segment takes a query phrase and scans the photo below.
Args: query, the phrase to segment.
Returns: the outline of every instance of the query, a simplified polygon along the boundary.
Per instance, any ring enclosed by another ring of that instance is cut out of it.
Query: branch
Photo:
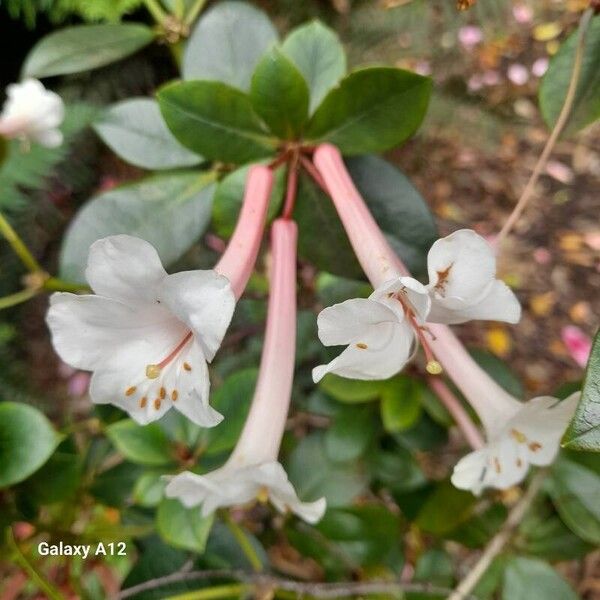
[[[496,238],[495,245],[498,253],[503,242],[525,209],[533,194],[538,180],[545,167],[551,153],[568,120],[574,103],[581,70],[587,30],[594,12],[594,8],[588,8],[581,17],[578,28],[579,34],[570,81],[564,103],[553,129],[535,166],[532,174],[518,202]]]
[[[513,507],[500,531],[491,539],[477,562],[467,575],[459,584],[455,590],[448,596],[447,600],[465,600],[471,593],[493,560],[500,554],[511,539],[516,529],[521,522],[541,488],[548,471],[544,469],[537,472],[533,478],[526,492],[518,503]]]
[[[426,583],[403,583],[399,581],[380,581],[325,583],[299,582],[259,573],[249,573],[239,570],[206,570],[204,571],[179,571],[166,576],[150,580],[123,590],[116,596],[114,600],[123,600],[145,591],[156,589],[173,583],[205,580],[212,579],[229,579],[250,585],[257,589],[270,589],[274,591],[281,590],[295,593],[299,596],[312,596],[323,600],[370,594],[381,594],[403,592],[425,593],[442,595],[450,593],[449,589]]]

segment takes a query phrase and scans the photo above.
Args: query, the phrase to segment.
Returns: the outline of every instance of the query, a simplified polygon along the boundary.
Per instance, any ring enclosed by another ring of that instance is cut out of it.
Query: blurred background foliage
[[[20,569],[28,563],[64,597],[105,598],[124,588],[182,569],[252,569],[225,518],[217,517],[211,529],[195,512],[162,497],[161,475],[196,464],[204,471],[220,465],[239,433],[255,382],[265,316],[266,281],[261,262],[212,371],[213,405],[227,417],[212,431],[201,430],[173,413],[151,426],[139,428],[114,408],[89,405],[86,375],[59,363],[51,348],[43,319],[47,301],[43,296],[0,314],[0,410],[0,436],[15,436],[24,446],[44,439],[45,456],[24,459],[22,477],[0,490],[0,526],[10,533],[1,549],[0,594],[4,598],[39,598],[39,583]],[[499,528],[522,491],[515,489],[478,498],[453,488],[447,480],[451,468],[467,449],[417,366],[386,382],[353,382],[329,377],[315,389],[309,368],[332,357],[317,340],[315,314],[322,306],[370,293],[365,283],[316,270],[312,263],[300,262],[297,367],[292,411],[282,451],[286,467],[302,498],[327,497],[330,510],[316,527],[277,515],[265,505],[231,511],[263,563],[280,576],[301,581],[393,579],[451,589]],[[430,206],[442,234],[466,224],[483,234],[493,234],[513,204],[548,133],[535,100],[542,63],[573,30],[585,2],[478,0],[470,11],[457,11],[453,1],[411,0],[256,1],[283,33],[311,18],[319,18],[335,29],[345,45],[350,64],[387,63],[432,75],[436,87],[427,118],[416,137],[386,156],[408,175]],[[600,274],[592,268],[599,252],[597,215],[600,169],[598,126],[561,142],[543,180],[537,202],[523,220],[500,270],[525,303],[524,319],[519,329],[490,324],[460,327],[460,334],[473,348],[474,357],[510,392],[520,397],[553,392],[567,382],[577,387],[583,373],[560,332],[573,325],[590,338],[598,326]],[[57,272],[61,237],[78,208],[93,195],[142,178],[145,172],[116,158],[89,127],[104,107],[124,98],[153,95],[159,86],[179,75],[168,45],[154,44],[115,64],[50,80],[69,104],[64,147],[12,154],[0,172],[0,206],[49,272]],[[533,509],[522,523],[508,552],[497,558],[476,589],[476,598],[549,600],[599,597],[600,463],[598,455],[563,451]],[[17,79],[23,59],[36,41],[58,27],[83,22],[135,21],[154,25],[140,0],[6,0],[0,4],[0,37],[10,50],[3,62],[1,87]],[[221,238],[229,235],[234,210],[224,199],[214,202],[211,230],[173,265],[173,269],[212,267]],[[90,560],[39,558],[35,545],[39,539],[85,543],[127,541],[128,554]],[[23,270],[5,244],[0,244],[0,296],[19,289]],[[164,598],[220,582],[180,582],[133,597]],[[18,429],[19,411],[13,403],[36,407],[48,417],[30,431]],[[445,596],[423,590],[405,595],[413,600]]]

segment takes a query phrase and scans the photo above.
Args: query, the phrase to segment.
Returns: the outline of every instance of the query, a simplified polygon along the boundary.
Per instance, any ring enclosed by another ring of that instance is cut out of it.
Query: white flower
[[[171,478],[166,488],[166,496],[178,498],[187,507],[202,505],[202,515],[209,515],[220,507],[244,504],[255,499],[272,502],[277,509],[283,512],[290,510],[311,524],[321,519],[326,507],[325,499],[307,503],[300,501],[282,466],[277,460],[281,440],[284,432],[291,394],[295,357],[296,317],[296,225],[289,220],[279,219],[272,225],[272,246],[271,287],[268,307],[266,332],[257,385],[247,420],[234,450],[223,467],[203,475],[185,472]]]
[[[141,424],[156,420],[173,406],[200,426],[215,426],[223,417],[208,405],[210,384],[207,363],[211,361],[219,347],[231,319],[235,306],[235,298],[228,279],[214,271],[190,271],[167,275],[155,249],[146,241],[127,235],[116,235],[99,240],[90,247],[86,278],[96,295],[53,294],[47,319],[55,349],[64,361],[75,368],[93,371],[90,388],[91,399],[97,403],[109,403],[120,407]]]
[[[63,142],[63,136],[59,128],[64,118],[64,105],[62,99],[55,93],[46,89],[37,79],[27,79],[21,83],[8,85],[7,90],[7,98],[0,116],[0,135],[10,138],[20,138],[49,147],[57,147]]]
[[[513,323],[520,321],[521,307],[513,293],[505,283],[495,278],[496,262],[494,254],[488,243],[472,230],[462,229],[434,242],[428,254],[428,271],[430,282],[428,286],[432,300],[428,322],[454,324],[476,319],[503,321]]]
[[[409,277],[401,277],[385,283],[374,291],[367,299],[352,299],[324,309],[318,316],[318,332],[321,342],[327,346],[348,345],[341,354],[326,365],[321,365],[313,369],[313,380],[318,383],[328,372],[345,377],[364,380],[389,378],[402,369],[415,350],[415,333],[424,323],[430,308],[430,300],[427,289],[417,281]]]
[[[526,403],[522,404],[513,399],[514,403],[501,418],[496,417],[494,425],[486,427],[488,442],[486,446],[463,457],[455,466],[451,480],[457,488],[469,490],[478,495],[486,488],[506,489],[520,482],[525,478],[530,465],[545,466],[553,462],[558,451],[560,440],[575,410],[580,394],[576,392],[563,401],[547,396],[535,398]]]
[[[472,319],[491,319],[516,323],[520,317],[520,305],[511,290],[501,281],[495,279],[495,257],[486,241],[471,230],[463,229],[435,242],[428,253],[428,268],[430,282],[426,287],[411,277],[398,277],[379,286],[368,299],[352,299],[325,309],[318,316],[319,337],[324,345],[349,345],[342,353],[327,365],[320,365],[313,370],[313,379],[317,383],[327,372],[354,379],[386,379],[398,373],[414,353],[417,337],[421,342],[428,360],[428,370],[434,374],[440,370],[430,351],[426,323],[460,323]]]

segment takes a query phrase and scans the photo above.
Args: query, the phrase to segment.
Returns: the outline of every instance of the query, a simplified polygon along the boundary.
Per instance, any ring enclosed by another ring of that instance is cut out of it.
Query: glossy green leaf
[[[600,118],[600,15],[592,18],[587,31],[580,74],[573,106],[565,130],[565,134],[572,134]],[[565,101],[573,68],[579,34],[576,30],[562,45],[559,51],[552,60],[548,69],[542,81],[539,92],[539,101],[542,114],[548,126],[554,127]]]
[[[170,444],[168,439],[158,424],[154,423],[142,426],[130,419],[125,419],[106,427],[106,434],[121,454],[126,458],[134,463],[151,466],[157,466],[166,465],[172,462],[173,458]]]
[[[299,135],[308,117],[309,97],[308,87],[302,75],[291,60],[284,55],[278,48],[274,48],[263,56],[256,68],[252,77],[250,96],[254,108],[275,135],[283,139],[293,139]]]
[[[552,499],[561,517],[567,526],[581,538],[596,545],[600,545],[600,476],[590,469],[561,457],[554,465],[552,469],[552,475],[547,484]]]
[[[234,230],[242,205],[246,180],[250,165],[246,165],[230,173],[219,182],[216,188],[213,204],[212,223],[215,230],[218,235],[225,238],[230,238]],[[274,181],[269,203],[268,218],[269,223],[278,214],[282,204],[285,184],[285,169],[277,169],[274,174]]]
[[[249,97],[239,90],[219,82],[211,81],[174,82],[165,86],[158,92],[158,98],[163,117],[171,131],[180,143],[208,159],[241,164],[268,156],[274,152],[276,143],[271,137],[253,108]]]
[[[384,486],[393,492],[401,494],[415,490],[423,487],[427,481],[421,468],[411,453],[407,449],[397,446],[389,450],[383,450],[379,449],[373,453],[369,458],[369,467],[374,478]]]
[[[569,585],[549,564],[537,559],[522,557],[514,557],[509,560],[504,576],[502,594],[502,600],[578,600],[578,596]]]
[[[596,335],[586,370],[586,374],[582,390],[582,395],[574,416],[563,438],[563,445],[568,449],[600,452],[600,330]]]
[[[156,507],[162,499],[166,483],[163,476],[169,474],[164,471],[145,471],[137,480],[133,492],[133,501],[137,504],[144,507]]]
[[[416,380],[405,376],[397,376],[392,379],[387,381],[382,390],[380,407],[381,417],[384,427],[389,433],[394,433],[408,429],[414,425],[418,420],[422,411],[421,394],[422,396],[422,384]]]
[[[143,467],[133,463],[125,461],[120,463],[115,466],[103,471],[98,475],[94,479],[90,489],[91,494],[100,502],[109,506],[120,507],[130,502],[132,495],[134,486],[137,480],[143,471]]]
[[[158,170],[189,166],[199,164],[202,158],[181,145],[173,136],[163,120],[157,101],[148,98],[135,98],[122,101],[113,105],[102,114],[101,118],[94,123],[94,129],[104,142],[123,160],[141,168]]]
[[[0,488],[6,487],[24,480],[41,467],[51,456],[61,439],[45,416],[35,408],[25,404],[10,402],[0,402]]]
[[[252,74],[261,57],[278,40],[277,32],[268,17],[261,11],[247,3],[232,1],[225,1],[217,4],[205,13],[200,19],[190,37],[184,53],[182,70],[184,79],[190,80],[197,79],[219,81],[243,90],[249,89]]]
[[[79,25],[65,28],[51,33],[40,40],[29,53],[24,63],[22,76],[37,78],[68,74],[91,70],[111,63],[130,55],[152,42],[155,37],[154,31],[147,26],[134,23]]]
[[[333,461],[329,458],[325,449],[324,436],[318,432],[302,438],[289,457],[287,464],[287,472],[300,498],[307,501],[315,500],[321,497],[326,497],[328,507],[342,506],[350,504],[355,497],[364,490],[367,483],[367,478],[362,466],[356,463],[340,463]]]
[[[426,111],[431,91],[431,80],[416,74],[398,69],[383,67],[372,67],[358,70],[348,75],[325,98],[312,117],[306,132],[306,138],[316,143],[327,141],[336,144],[343,154],[352,155],[383,151],[398,145],[411,136],[421,124]]]
[[[257,376],[257,371],[254,367],[236,372],[227,378],[212,396],[210,405],[224,416],[223,421],[216,426],[205,431],[205,455],[212,455],[218,454],[233,448],[242,430],[254,392]]]
[[[302,74],[308,85],[310,92],[310,113],[314,111],[328,93],[346,73],[346,58],[343,46],[335,32],[317,20],[293,30],[282,43],[281,49],[292,61]]]
[[[202,517],[200,507],[186,508],[176,499],[164,498],[159,505],[156,514],[156,521],[157,531],[164,540],[174,547],[193,551],[200,554],[204,552],[213,521],[213,515],[206,517]]]
[[[332,374],[328,374],[323,379],[319,385],[322,390],[337,400],[344,403],[356,403],[369,402],[379,398],[384,384],[380,381],[370,381],[356,380],[345,378]]]
[[[60,263],[61,276],[70,281],[83,282],[85,269],[90,245],[99,238],[117,234],[128,234],[142,238],[154,245],[166,267],[181,256],[200,236],[209,224],[214,188],[214,174],[208,173],[182,172],[168,175],[152,176],[135,183],[122,186],[95,196],[85,204],[72,222],[63,240]]]
[[[429,249],[438,236],[435,222],[426,202],[404,174],[395,166],[377,156],[362,156],[346,160],[347,167],[354,183],[365,200],[371,212],[390,244],[413,273],[424,273],[426,269],[426,257]]]
[[[476,499],[472,494],[455,488],[450,482],[446,481],[439,484],[432,495],[426,501],[422,507],[416,520],[416,524],[426,532],[438,535],[445,535],[462,523],[471,515]]]
[[[377,425],[373,411],[368,407],[346,407],[335,416],[332,424],[325,434],[325,447],[327,454],[331,460],[342,462],[355,460],[364,454],[373,438]]]

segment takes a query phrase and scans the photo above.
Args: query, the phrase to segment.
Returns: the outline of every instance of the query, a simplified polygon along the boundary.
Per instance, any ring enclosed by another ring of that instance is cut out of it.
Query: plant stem
[[[490,541],[477,562],[453,592],[448,596],[447,600],[463,600],[469,596],[494,559],[500,554],[511,539],[516,529],[526,514],[541,488],[548,471],[544,469],[537,472],[531,481],[529,487],[519,502],[513,507],[500,531]]]
[[[250,540],[244,531],[231,517],[228,511],[224,510],[222,513],[222,518],[234,536],[244,554],[247,558],[255,572],[261,572],[263,569],[263,565],[254,548]]]
[[[0,232],[4,237],[27,269],[32,272],[38,272],[42,270],[39,264],[20,237],[16,232],[1,212],[0,215]]]
[[[37,295],[40,291],[40,289],[32,288],[27,288],[23,290],[10,295],[5,296],[0,298],[0,310],[8,308],[19,304],[25,302],[30,299]]]
[[[168,15],[167,14],[156,0],[143,0],[144,3],[147,9],[158,24],[161,26]]]
[[[288,173],[286,193],[285,201],[282,216],[285,219],[290,219],[294,209],[297,191],[299,154],[295,151],[290,158],[288,164]]]
[[[555,124],[522,194],[512,212],[500,231],[495,241],[495,244],[498,254],[505,239],[522,214],[534,193],[537,182],[544,169],[552,151],[569,118],[575,98],[581,70],[587,30],[594,12],[594,8],[588,8],[583,14],[579,22],[578,31],[578,40],[569,84],[563,105]]]
[[[307,157],[300,155],[300,163],[309,174],[324,192],[329,195],[328,189],[321,175],[310,159],[306,158]]]
[[[196,1],[189,11],[184,20],[185,24],[190,25],[194,22],[203,8],[207,0],[196,0]]]
[[[252,585],[241,583],[237,583],[233,584],[230,584],[211,587],[191,592],[187,592],[182,594],[166,597],[165,600],[215,600],[223,598],[228,598],[241,595],[252,591],[253,587]]]
[[[12,551],[14,560],[26,573],[31,581],[51,600],[64,600],[64,596],[49,582],[44,579],[43,577],[27,559],[18,545],[11,527],[8,526],[6,536],[7,544]]]
[[[427,381],[430,387],[451,415],[458,426],[461,430],[465,438],[472,448],[476,450],[483,447],[484,441],[479,430],[476,426],[463,406],[443,380],[438,377],[429,377]]]
[[[90,288],[83,284],[79,284],[71,282],[54,277],[50,277],[44,282],[43,289],[50,291],[56,291],[71,292],[76,293],[81,292],[90,293]]]

